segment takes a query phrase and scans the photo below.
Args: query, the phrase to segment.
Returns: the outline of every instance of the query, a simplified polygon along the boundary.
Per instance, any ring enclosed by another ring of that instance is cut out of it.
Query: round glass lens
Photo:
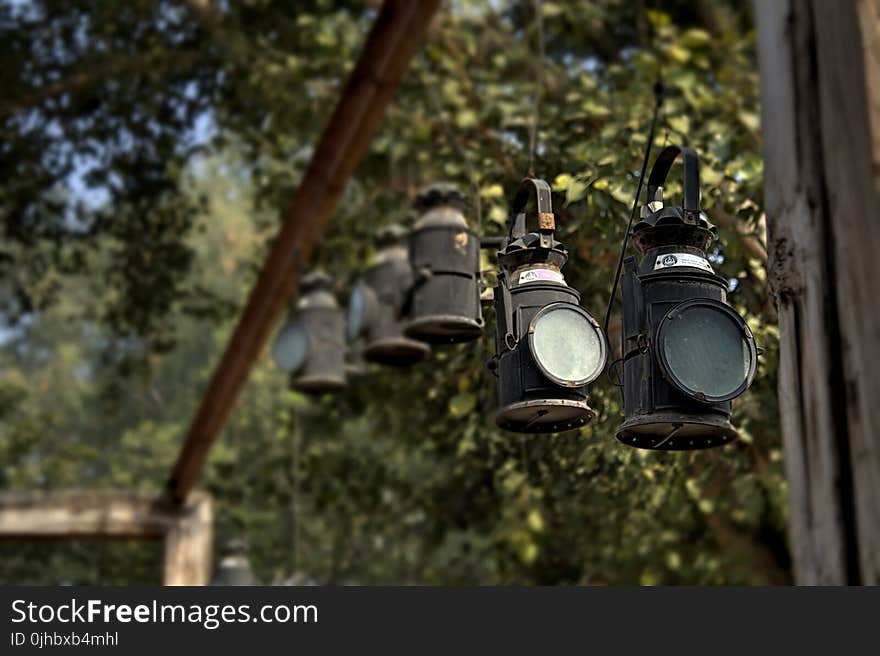
[[[583,384],[592,380],[600,373],[604,365],[604,348],[600,334],[584,315],[574,309],[559,307],[539,315],[535,322],[532,342],[533,354],[539,364],[549,376],[563,382]]]
[[[364,318],[366,307],[366,297],[364,288],[362,282],[353,287],[350,293],[347,311],[347,338],[349,342],[353,341],[360,335],[363,328]]]
[[[280,369],[288,373],[293,373],[301,367],[305,359],[308,347],[308,339],[303,326],[298,322],[292,321],[285,324],[275,340],[272,350],[273,358]]]
[[[710,398],[719,399],[730,398],[747,381],[751,366],[751,353],[745,332],[735,319],[727,312],[709,305],[692,305],[667,317],[663,325],[663,342],[662,346],[669,372],[684,388],[695,394],[701,393]]]

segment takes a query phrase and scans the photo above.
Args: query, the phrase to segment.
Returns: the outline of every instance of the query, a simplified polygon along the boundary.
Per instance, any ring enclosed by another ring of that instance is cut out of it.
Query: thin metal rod
[[[173,468],[167,487],[172,500],[181,503],[196,483],[211,447],[220,433],[239,396],[254,363],[287,302],[296,291],[300,271],[311,255],[356,166],[360,161],[392,95],[439,5],[439,0],[386,0],[376,17],[353,72],[322,135],[294,198],[283,217],[283,223],[236,328],[214,373]]]
[[[532,120],[529,130],[529,156],[527,172],[528,177],[535,177],[535,159],[537,147],[538,133],[540,118],[540,103],[544,82],[544,66],[545,50],[542,9],[541,0],[534,0],[533,6],[535,14],[535,26],[537,34],[538,48],[534,69],[535,73],[534,86],[532,101],[532,109],[533,113]]]

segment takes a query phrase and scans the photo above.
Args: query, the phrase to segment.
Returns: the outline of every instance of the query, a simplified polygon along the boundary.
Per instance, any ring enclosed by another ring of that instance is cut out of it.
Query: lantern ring
[[[554,302],[540,309],[531,320],[528,330],[529,347],[535,363],[546,378],[561,386],[572,388],[582,387],[594,381],[604,371],[607,358],[607,345],[605,337],[598,323],[588,312],[578,305],[566,302]],[[563,312],[570,312],[577,315],[583,321],[580,325],[561,318]],[[581,355],[572,351],[572,349],[584,349],[587,360]],[[585,342],[591,339],[595,340],[591,346]],[[558,318],[555,320],[549,318],[555,313]]]
[[[684,301],[671,308],[660,321],[657,333],[655,349],[662,374],[678,391],[695,400],[708,404],[729,401],[743,394],[753,382],[756,374],[758,353],[757,345],[751,330],[741,316],[726,304],[716,300],[703,298]],[[727,391],[706,389],[695,376],[693,370],[712,368],[712,380],[718,382],[723,380],[724,374],[732,375],[745,363],[741,379],[735,386],[731,383]],[[741,341],[734,349],[744,348],[745,352],[731,350],[726,354],[719,339],[726,336],[730,339],[735,333]],[[699,330],[682,330],[679,325],[691,313],[690,323],[700,321]],[[699,358],[701,353],[707,353],[719,359],[714,367],[704,361],[694,362],[692,358]],[[706,310],[719,313],[716,317],[720,317],[729,322],[723,325],[713,320]],[[732,360],[734,355],[746,356],[749,361],[738,363]],[[716,344],[704,342],[700,344],[701,339],[715,340]],[[702,309],[703,317],[692,315]],[[728,331],[732,326],[736,333]]]

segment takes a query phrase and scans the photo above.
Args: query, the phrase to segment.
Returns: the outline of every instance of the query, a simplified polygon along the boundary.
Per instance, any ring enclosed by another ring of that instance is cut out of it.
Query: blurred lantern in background
[[[345,321],[343,311],[338,304],[334,292],[334,281],[328,274],[315,270],[303,276],[300,285],[300,295],[287,321],[279,333],[273,346],[273,356],[279,368],[291,375],[291,388],[312,394],[339,391],[346,387],[345,366]]]
[[[428,357],[430,349],[425,343],[403,336],[402,323],[408,310],[413,278],[408,252],[408,231],[402,226],[396,224],[380,230],[376,237],[377,251],[362,280],[351,289],[348,310],[348,335],[350,343],[355,343],[360,337],[364,338],[363,358],[368,361],[394,366],[406,366],[414,364]]]
[[[220,550],[220,556],[214,577],[211,582],[211,586],[250,586],[259,585],[252,570],[248,556],[248,550],[247,541],[243,538],[235,538],[225,542]]]
[[[494,293],[496,321],[496,353],[488,365],[498,378],[499,410],[496,420],[498,427],[517,432],[557,432],[576,428],[588,422],[594,415],[588,404],[588,384],[600,375],[605,366],[607,351],[604,335],[595,319],[579,306],[579,293],[566,285],[561,270],[568,257],[563,245],[555,239],[555,220],[552,212],[550,187],[544,180],[527,178],[523,182],[514,200],[508,237],[503,241],[498,254],[500,269]],[[526,209],[533,190],[536,196],[537,232],[526,232]]]
[[[352,378],[366,375],[369,371],[369,365],[364,358],[363,354],[366,341],[363,328],[366,322],[366,297],[369,292],[361,289],[362,282],[355,284],[350,290],[347,309],[346,330],[347,348],[345,366],[347,377]]]
[[[369,365],[364,359],[363,355],[364,345],[364,339],[361,337],[357,337],[353,340],[349,340],[347,347],[345,362],[345,370],[347,378],[350,380],[354,378],[367,375],[369,372]]]
[[[684,450],[718,446],[735,439],[737,433],[730,423],[731,400],[742,394],[751,384],[756,373],[758,350],[751,332],[744,320],[726,304],[727,281],[715,274],[705,254],[717,232],[700,209],[699,158],[693,150],[670,145],[658,155],[647,182],[647,202],[631,235],[642,259],[627,258],[622,279],[623,316],[622,325],[623,382],[625,422],[617,429],[617,439],[626,444],[647,449]],[[682,154],[684,173],[683,206],[663,206],[663,185],[678,154]]]
[[[464,216],[465,198],[457,188],[445,183],[436,183],[421,190],[415,199],[414,208],[419,216],[409,236],[409,256],[414,276],[411,303],[404,331],[408,337],[431,343],[452,343],[470,341],[480,337],[484,325],[481,312],[479,275],[480,255],[479,237],[470,229]]]

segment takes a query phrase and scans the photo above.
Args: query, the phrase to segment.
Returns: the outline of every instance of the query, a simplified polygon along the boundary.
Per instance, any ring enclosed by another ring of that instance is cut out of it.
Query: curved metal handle
[[[657,157],[650,173],[647,186],[647,203],[663,202],[663,187],[672,165],[680,153],[682,157],[684,173],[683,178],[683,193],[684,197],[683,206],[686,223],[697,223],[700,210],[699,165],[699,157],[692,148],[669,145]]]
[[[548,248],[552,246],[555,227],[555,219],[552,210],[551,189],[548,183],[542,179],[527,177],[522,182],[514,198],[511,210],[511,219],[508,237],[508,241],[524,236],[526,232],[526,215],[525,210],[533,190],[535,191],[538,226],[541,247]]]

